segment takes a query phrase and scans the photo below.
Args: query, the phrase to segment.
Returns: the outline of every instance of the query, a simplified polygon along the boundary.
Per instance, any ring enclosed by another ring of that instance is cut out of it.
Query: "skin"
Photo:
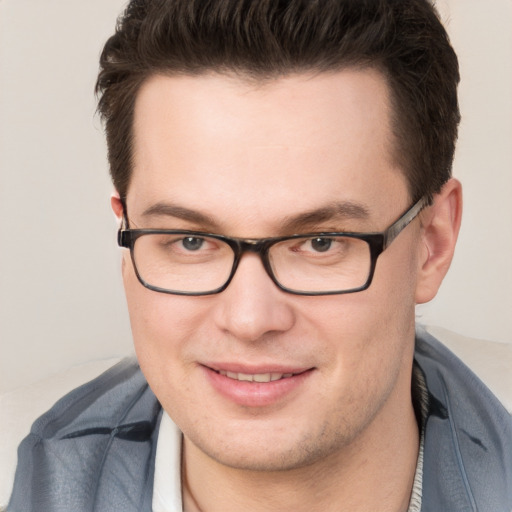
[[[137,281],[127,250],[123,257],[123,275],[137,356],[146,378],[168,414],[184,433],[183,486],[185,510],[215,511],[246,510],[310,511],[407,510],[418,453],[419,436],[410,396],[414,333],[414,305],[432,299],[449,265],[460,221],[460,184],[451,179],[433,204],[405,229],[379,259],[373,282],[367,291],[352,294],[314,297],[296,296],[280,291],[270,280],[256,255],[246,253],[229,288],[220,294],[200,297],[167,295],[148,290]],[[336,203],[355,203],[367,211],[364,217],[347,213],[293,226],[299,232],[324,231],[382,231],[412,204],[404,174],[393,162],[388,88],[378,71],[350,69],[330,74],[296,75],[257,84],[226,75],[154,76],[143,85],[136,101],[134,169],[126,201],[131,227],[204,230],[236,237],[264,237],[288,234],[291,219]],[[231,365],[257,374],[274,367],[308,369],[307,374],[288,391],[264,403],[232,400],[212,385],[210,369]],[[168,210],[147,214],[148,209],[164,204],[188,209],[187,216]],[[116,215],[123,216],[118,196],[111,200]]]

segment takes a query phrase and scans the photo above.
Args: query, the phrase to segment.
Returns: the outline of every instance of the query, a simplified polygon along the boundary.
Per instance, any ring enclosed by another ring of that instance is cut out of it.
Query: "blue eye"
[[[203,238],[195,237],[187,237],[182,240],[183,247],[186,249],[190,251],[195,251],[200,250],[203,245],[205,241]]]
[[[333,242],[331,238],[314,238],[316,239],[311,239],[311,246],[314,251],[319,252],[324,252],[328,251],[331,247]]]

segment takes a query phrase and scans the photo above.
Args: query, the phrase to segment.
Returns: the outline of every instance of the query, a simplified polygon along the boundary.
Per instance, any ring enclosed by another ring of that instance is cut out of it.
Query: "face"
[[[160,402],[185,435],[185,442],[210,459],[229,467],[272,470],[301,467],[329,457],[341,457],[358,446],[368,446],[410,403],[410,378],[414,332],[414,305],[420,234],[419,222],[415,219],[379,258],[372,285],[365,291],[351,294],[312,297],[291,295],[279,290],[269,278],[256,254],[245,254],[230,285],[221,294],[195,297],[162,294],[144,288],[137,280],[128,253],[124,254],[123,273],[136,351],[144,374]],[[229,76],[153,77],[140,90],[136,104],[134,128],[134,170],[127,197],[130,227],[198,230],[238,237],[255,238],[292,234],[283,227],[293,223],[297,232],[342,231],[381,232],[411,205],[406,180],[393,161],[388,91],[384,79],[375,71],[347,70],[330,74],[298,75],[254,85]],[[272,382],[243,382],[239,374],[286,376]],[[320,215],[329,206],[330,215]]]

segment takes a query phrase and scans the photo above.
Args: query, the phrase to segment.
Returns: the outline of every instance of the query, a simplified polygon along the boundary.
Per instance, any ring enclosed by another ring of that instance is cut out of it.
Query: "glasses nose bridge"
[[[269,239],[235,239],[236,243],[236,251],[237,259],[240,259],[244,254],[249,252],[254,253],[260,256],[260,259],[265,260],[265,256],[267,252],[269,244]]]
[[[232,239],[235,244],[231,245],[235,253],[235,257],[233,273],[234,274],[244,254],[249,253],[253,253],[259,256],[259,258],[266,272],[273,281],[274,278],[268,257],[268,250],[271,244],[271,242],[267,239]]]

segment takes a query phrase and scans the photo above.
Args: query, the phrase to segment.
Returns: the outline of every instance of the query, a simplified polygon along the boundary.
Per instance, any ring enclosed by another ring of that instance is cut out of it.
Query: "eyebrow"
[[[350,201],[344,201],[337,203],[332,203],[322,207],[301,213],[297,215],[287,216],[280,224],[280,230],[284,233],[298,233],[307,229],[311,229],[318,224],[330,221],[337,222],[351,220],[367,220],[370,215],[369,209],[362,204]],[[142,214],[143,217],[160,216],[172,217],[197,224],[204,230],[212,232],[217,232],[221,231],[219,223],[211,216],[179,205],[163,202],[159,202],[147,208]]]
[[[329,204],[323,207],[305,212],[298,215],[285,218],[282,227],[283,231],[287,233],[297,233],[314,227],[322,223],[332,221],[336,222],[352,220],[367,220],[370,215],[368,208],[361,204],[349,201]]]
[[[198,211],[174,204],[159,202],[147,208],[142,214],[143,217],[158,216],[163,216],[172,217],[187,221],[203,226],[203,228],[214,232],[218,227],[217,222],[210,216],[202,213]]]

